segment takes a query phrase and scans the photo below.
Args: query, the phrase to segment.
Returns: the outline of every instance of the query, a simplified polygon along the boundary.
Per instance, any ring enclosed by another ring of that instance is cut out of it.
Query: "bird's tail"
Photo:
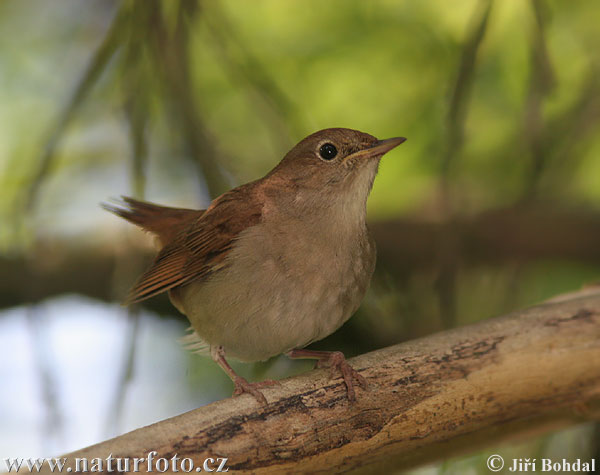
[[[128,197],[123,196],[122,201],[118,201],[114,204],[101,203],[101,206],[106,210],[132,223],[141,228],[158,236],[163,246],[172,241],[178,233],[190,225],[204,213],[204,210],[197,210],[169,207],[157,205],[149,202],[141,201]]]

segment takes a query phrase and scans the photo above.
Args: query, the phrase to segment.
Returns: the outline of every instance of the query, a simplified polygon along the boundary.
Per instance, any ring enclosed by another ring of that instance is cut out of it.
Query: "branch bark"
[[[330,380],[325,369],[282,381],[282,386],[264,390],[270,405],[261,408],[251,396],[246,395],[218,402],[67,455],[71,467],[76,457],[146,457],[150,451],[156,450],[155,458],[189,457],[198,467],[207,458],[226,457],[228,470],[258,473],[327,473],[347,471],[371,471],[414,466],[518,436],[551,430],[600,416],[600,287],[593,287],[511,314],[376,351],[353,359],[350,363],[368,379],[370,389],[358,391],[356,404],[348,404],[341,378]]]

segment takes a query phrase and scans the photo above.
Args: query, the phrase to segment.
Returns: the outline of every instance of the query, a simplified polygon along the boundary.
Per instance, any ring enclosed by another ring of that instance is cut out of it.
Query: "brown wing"
[[[262,206],[254,200],[248,192],[249,184],[228,192],[217,199],[202,216],[193,222],[171,242],[162,249],[151,266],[141,277],[129,293],[125,303],[126,305],[141,301],[180,285],[203,279],[224,266],[224,262],[236,239],[243,230],[255,225],[260,221]]]

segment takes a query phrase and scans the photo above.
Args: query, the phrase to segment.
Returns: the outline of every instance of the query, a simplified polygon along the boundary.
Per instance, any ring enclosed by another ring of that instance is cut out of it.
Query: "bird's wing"
[[[256,200],[252,200],[244,186],[233,190],[221,196],[196,220],[160,251],[150,268],[145,272],[130,291],[125,301],[126,305],[141,301],[183,284],[203,279],[225,266],[225,260],[239,234],[246,229],[259,223],[262,213],[262,206]]]

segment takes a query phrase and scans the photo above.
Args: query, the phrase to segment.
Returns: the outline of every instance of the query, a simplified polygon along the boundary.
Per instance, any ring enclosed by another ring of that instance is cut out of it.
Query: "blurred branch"
[[[148,115],[138,106],[145,91],[140,91],[139,84],[153,80],[140,72],[139,67],[144,52],[148,47],[157,61],[160,75],[184,126],[183,131],[190,153],[198,167],[211,195],[216,196],[231,187],[225,179],[216,158],[218,154],[196,108],[189,66],[189,29],[197,10],[197,2],[181,2],[178,6],[175,28],[171,31],[160,1],[151,0],[147,2],[124,2],[115,17],[101,44],[93,55],[86,70],[55,124],[44,149],[39,158],[37,169],[26,191],[25,204],[29,211],[35,204],[40,187],[52,166],[56,149],[66,129],[113,56],[122,45],[127,44],[128,50],[122,65],[124,82],[138,81],[134,90],[130,88],[126,97],[127,111],[130,116],[132,143],[139,153],[134,154],[133,168],[136,179],[143,179],[141,158],[145,153],[144,131]],[[139,183],[134,186],[139,190],[143,185]]]
[[[473,17],[474,26],[464,43],[456,80],[451,95],[448,113],[446,119],[446,146],[442,157],[441,172],[443,180],[447,180],[451,165],[460,151],[464,138],[464,124],[468,110],[467,106],[474,77],[477,54],[485,35],[492,6],[492,0],[480,0],[479,6]]]
[[[208,18],[207,25],[220,54],[218,56],[230,73],[230,78],[234,81],[244,80],[257,94],[261,101],[256,102],[259,106],[267,105],[271,112],[276,114],[269,114],[276,119],[271,121],[273,126],[271,136],[278,147],[287,151],[295,142],[297,138],[304,135],[305,128],[298,116],[298,108],[287,94],[276,82],[257,58],[250,51],[231,24],[217,2],[210,4],[209,10],[215,19]],[[237,52],[237,56],[230,51],[229,45],[233,45]]]
[[[150,114],[149,107],[150,100],[146,90],[139,90],[139,85],[145,78],[146,72],[143,67],[143,55],[139,53],[144,50],[142,42],[146,39],[139,32],[139,23],[136,15],[131,15],[128,41],[123,67],[128,73],[121,74],[123,78],[125,101],[124,108],[129,127],[131,146],[131,182],[132,196],[142,200],[145,196],[146,176],[146,170],[148,159],[148,148],[146,138],[146,130],[148,118]],[[107,436],[118,433],[128,386],[133,378],[133,374],[140,317],[139,306],[129,306],[127,310],[127,329],[122,335],[124,357],[119,360],[121,367],[117,375],[118,378],[106,425],[106,432]],[[140,261],[136,267],[139,273],[144,271]],[[120,280],[120,276],[115,273],[115,285]]]
[[[120,432],[120,426],[122,419],[123,411],[128,385],[132,381],[133,377],[136,349],[136,345],[138,334],[140,317],[139,306],[135,306],[127,309],[127,326],[126,330],[122,336],[124,355],[119,359],[121,367],[116,386],[115,393],[110,407],[107,413],[108,415],[105,432],[107,436],[113,435]]]
[[[45,411],[45,416],[42,428],[44,449],[47,453],[54,450],[54,446],[60,446],[64,443],[65,429],[65,421],[57,397],[57,382],[55,377],[53,356],[49,350],[47,337],[48,331],[47,321],[43,317],[43,312],[37,305],[29,305],[26,314],[27,325],[31,340],[31,345],[37,383],[40,387],[42,405]]]
[[[548,152],[545,148],[542,135],[544,128],[544,120],[542,114],[542,106],[544,101],[552,91],[555,85],[555,75],[548,51],[546,39],[546,24],[549,13],[547,4],[542,0],[531,0],[531,5],[535,20],[535,25],[531,43],[531,68],[527,95],[525,102],[522,121],[524,125],[517,129],[530,152],[532,161],[530,173],[526,177],[521,200],[525,202],[533,199],[537,191],[539,180],[548,163]],[[516,296],[519,291],[518,281],[523,267],[522,262],[514,262],[510,267],[513,277],[507,289],[505,301],[505,308],[512,308],[511,303],[517,300]]]
[[[152,53],[157,63],[159,76],[162,80],[166,92],[170,95],[175,112],[180,118],[187,147],[206,184],[211,197],[215,197],[228,190],[232,186],[226,180],[218,159],[219,155],[208,130],[199,112],[194,93],[190,68],[191,56],[189,52],[191,27],[199,9],[198,2],[184,1],[179,3],[174,26],[172,29],[159,0],[138,3],[139,8],[151,10],[150,22],[147,28]]]
[[[546,206],[529,205],[488,211],[472,217],[457,218],[455,222],[455,234],[457,258],[463,266],[544,259],[565,259],[591,263],[600,263],[600,248],[597,244],[600,237],[600,214],[592,212],[562,210]],[[397,219],[370,224],[375,235],[382,264],[392,267],[400,264],[419,267],[436,265],[438,259],[432,251],[445,239],[445,226],[441,223],[435,223],[406,219]]]
[[[531,171],[526,179],[523,200],[532,199],[536,193],[539,180],[544,170],[548,160],[548,151],[544,146],[542,133],[544,124],[542,116],[542,105],[545,99],[552,91],[555,83],[553,68],[548,53],[546,42],[546,23],[549,12],[544,0],[531,0],[532,7],[535,18],[535,30],[532,41],[531,52],[531,61],[532,69],[530,74],[529,89],[525,103],[522,129],[525,141],[528,145],[532,159]]]
[[[468,109],[469,98],[474,76],[477,53],[485,35],[492,6],[492,0],[481,0],[472,21],[475,26],[468,35],[464,44],[455,84],[451,96],[446,123],[446,143],[441,165],[441,175],[440,208],[446,222],[446,238],[442,240],[436,248],[440,254],[441,265],[436,283],[436,288],[438,295],[440,317],[446,328],[452,328],[456,319],[456,284],[457,264],[455,248],[456,240],[453,220],[454,208],[449,184],[451,166],[460,152],[464,138],[464,125]]]
[[[148,76],[149,72],[144,67],[144,48],[145,38],[142,32],[144,23],[139,21],[137,15],[133,14],[129,16],[129,36],[123,62],[121,66],[122,70],[121,75],[125,100],[124,107],[125,113],[129,127],[130,140],[132,149],[131,162],[131,180],[133,196],[143,200],[146,182],[146,171],[148,156],[148,147],[146,135],[146,131],[150,114],[150,97],[147,88],[140,88],[139,84],[149,80]]]
[[[533,145],[530,138],[522,137],[521,141],[529,142],[530,151],[535,147],[535,153],[544,159],[538,161],[542,166],[535,172],[530,175],[519,201],[524,202],[531,197],[539,199],[543,191],[555,201],[564,190],[568,190],[572,176],[578,172],[581,161],[587,157],[586,153],[591,145],[590,138],[598,129],[600,120],[600,68],[595,58],[590,58],[590,67],[579,88],[579,92],[570,105],[539,124],[539,137]],[[512,135],[488,157],[489,162],[505,163],[508,156],[517,161],[521,160],[520,149],[516,144],[517,139]],[[530,189],[533,183],[535,187],[535,193]]]
[[[153,450],[156,458],[191,458],[197,468],[209,457],[227,457],[226,466],[230,471],[245,470],[254,473],[307,473],[360,470],[382,473],[416,466],[517,438],[530,439],[533,433],[537,434],[600,417],[600,290],[596,288],[560,297],[534,307],[508,315],[362,355],[349,361],[367,378],[371,389],[359,392],[357,403],[349,405],[341,376],[330,381],[327,370],[318,370],[282,381],[282,386],[264,390],[269,406],[260,406],[250,395],[226,399],[67,455],[67,463],[73,465],[75,458],[146,457]]]
[[[37,160],[38,164],[32,180],[26,189],[25,206],[28,211],[34,207],[37,199],[40,187],[45,179],[52,165],[57,147],[67,127],[99,78],[111,58],[117,50],[121,41],[120,37],[126,16],[125,12],[126,8],[122,7],[116,15],[102,42],[92,57],[82,77],[77,84],[73,93],[56,122],[43,151]]]
[[[600,65],[596,62],[592,62],[587,76],[583,81],[580,94],[569,108],[548,121],[544,130],[542,142],[547,154],[552,152],[555,169],[553,174],[548,181],[552,183],[551,190],[559,190],[565,188],[565,185],[579,169],[579,164],[584,157],[586,148],[580,146],[586,143],[586,139],[598,130],[600,119]]]
[[[454,223],[457,258],[462,266],[551,259],[572,260],[588,264],[600,263],[600,213],[575,211],[529,205],[512,208],[492,210],[472,217],[457,218]],[[78,293],[103,301],[115,301],[114,283],[115,268],[133,269],[141,259],[148,263],[153,253],[136,247],[126,247],[121,240],[118,253],[109,246],[76,247],[71,239],[41,243],[32,257],[0,257],[0,309],[67,293]],[[397,274],[411,273],[421,269],[437,268],[440,264],[439,254],[434,251],[447,238],[445,224],[406,218],[370,223],[378,246],[379,268]],[[159,297],[143,303],[161,313],[174,313],[166,298]],[[137,276],[130,272],[128,279],[121,277],[120,292],[124,292]]]

